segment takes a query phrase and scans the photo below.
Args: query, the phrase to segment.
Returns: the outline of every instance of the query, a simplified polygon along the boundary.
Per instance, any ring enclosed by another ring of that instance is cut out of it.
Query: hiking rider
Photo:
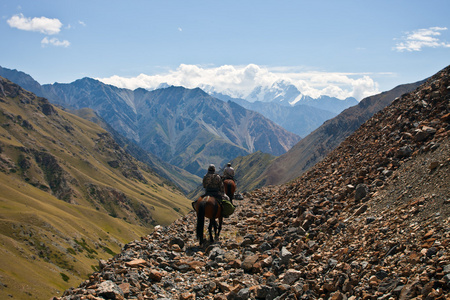
[[[220,175],[215,173],[215,166],[211,163],[208,168],[207,174],[203,177],[203,181],[202,183],[205,190],[205,194],[200,197],[199,200],[207,196],[212,196],[218,201],[222,208],[222,213],[223,217],[227,218],[234,212],[235,208],[230,199],[224,192],[224,184]],[[195,205],[197,200],[192,203],[193,207],[195,211]]]
[[[223,180],[230,179],[234,181],[235,181],[234,176],[235,176],[235,172],[233,168],[231,167],[231,163],[227,163],[227,165],[224,170],[223,173]]]
[[[215,173],[215,166],[211,163],[208,168],[207,174],[203,177],[203,186],[205,189],[205,196],[210,195],[216,198],[220,203],[222,202],[222,198],[226,197],[228,198],[224,193],[224,187],[223,182],[220,176],[220,175]]]

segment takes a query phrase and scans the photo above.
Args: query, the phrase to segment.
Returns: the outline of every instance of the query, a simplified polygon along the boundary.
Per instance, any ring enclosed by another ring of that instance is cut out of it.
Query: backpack
[[[235,206],[233,205],[229,199],[224,198],[223,200],[222,198],[222,205],[223,209],[222,214],[224,218],[228,218],[232,213],[233,215],[234,209],[235,211]]]

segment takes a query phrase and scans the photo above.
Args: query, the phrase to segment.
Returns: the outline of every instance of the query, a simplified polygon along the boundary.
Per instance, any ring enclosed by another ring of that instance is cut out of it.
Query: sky
[[[42,84],[58,82],[67,83],[86,77],[95,78],[107,83],[132,89],[140,87],[153,89],[164,83],[192,88],[199,86],[206,89],[210,87],[219,92],[229,92],[230,96],[245,97],[258,85],[269,86],[280,80],[294,84],[303,94],[315,97],[326,95],[340,98],[353,97],[358,99],[391,89],[400,84],[415,82],[427,78],[450,64],[450,0],[444,0],[339,0],[296,0],[242,0],[238,1],[134,0],[126,1],[106,0],[0,0],[0,66],[25,72]]]

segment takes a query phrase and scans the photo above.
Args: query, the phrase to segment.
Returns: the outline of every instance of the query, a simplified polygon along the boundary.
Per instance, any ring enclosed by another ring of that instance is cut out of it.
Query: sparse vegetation
[[[91,265],[91,268],[94,272],[98,272],[100,269],[98,265]]]
[[[107,253],[112,256],[114,256],[117,254],[109,248],[105,246],[101,246],[103,250]]]
[[[60,273],[60,274],[62,278],[65,282],[68,282],[70,278],[66,274],[62,273]]]
[[[81,241],[79,241],[76,239],[74,239],[74,242],[80,246],[80,252],[84,251],[83,250],[83,249],[87,251],[90,254],[98,254],[95,250],[90,247],[89,246],[86,242],[84,238],[82,238]]]

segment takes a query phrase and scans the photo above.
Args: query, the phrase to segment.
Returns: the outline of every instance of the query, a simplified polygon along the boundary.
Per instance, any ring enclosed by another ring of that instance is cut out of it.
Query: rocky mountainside
[[[100,269],[75,288],[67,290],[55,299],[238,299],[450,299],[450,183],[448,176],[450,169],[450,66],[431,78],[417,90],[402,96],[367,121],[324,159],[300,177],[286,185],[265,187],[247,194],[233,215],[227,219],[219,241],[203,248],[195,240],[195,216],[193,212],[166,227],[157,228],[154,233],[126,245],[120,254],[99,263]]]
[[[327,121],[314,131],[299,142],[286,153],[278,157],[267,166],[262,174],[257,180],[259,186],[271,184],[279,184],[287,182],[299,176],[325,157],[328,153],[334,149],[360,126],[376,113],[384,108],[388,105],[395,99],[403,94],[411,91],[418,87],[423,81],[416,83],[401,85],[389,91],[363,99],[358,105],[349,108],[345,110],[337,116]]]
[[[108,257],[119,251],[123,244],[150,232],[156,224],[169,224],[190,210],[189,200],[171,183],[156,174],[147,166],[137,161],[115,142],[111,135],[97,125],[55,107],[45,99],[38,97],[6,79],[0,78],[0,299],[7,299],[7,294],[19,299],[30,298],[44,299],[54,291],[74,284],[94,270],[98,259]]]
[[[234,103],[224,102],[214,98],[199,89],[187,89],[180,87],[171,87],[150,91],[139,89],[133,91],[112,86],[90,78],[84,78],[68,84],[42,85],[40,96],[45,97],[53,103],[69,109],[91,108],[116,131],[136,143],[145,150],[155,155],[164,161],[198,176],[203,176],[207,165],[211,163],[222,165],[234,157],[261,151],[277,156],[283,154],[299,141],[300,137],[286,130],[258,113],[247,110]],[[15,79],[24,84],[31,83],[30,88],[36,89],[35,83],[22,73],[9,70],[8,74],[13,73]],[[0,72],[5,72],[4,67]],[[22,86],[27,89],[28,85]]]

